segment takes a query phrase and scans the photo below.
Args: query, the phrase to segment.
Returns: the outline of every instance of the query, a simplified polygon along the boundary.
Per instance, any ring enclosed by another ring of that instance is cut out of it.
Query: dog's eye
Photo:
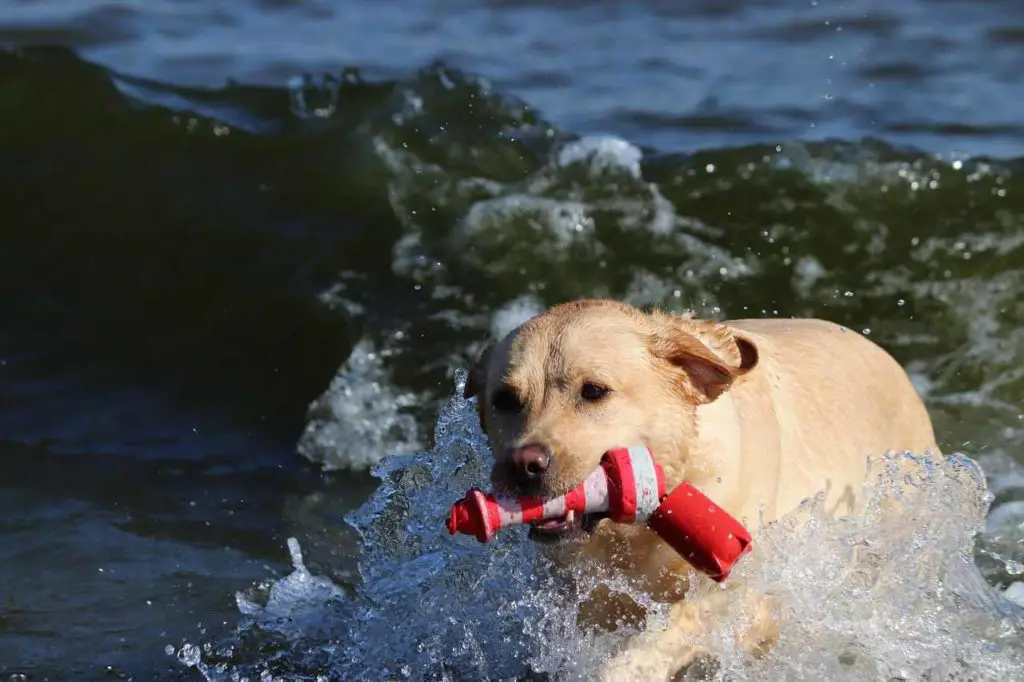
[[[519,413],[522,409],[522,405],[516,393],[511,389],[506,387],[497,390],[492,396],[491,401],[493,408],[500,412]]]
[[[593,383],[583,383],[580,393],[581,396],[584,400],[593,402],[598,401],[606,397],[610,390],[606,388]]]

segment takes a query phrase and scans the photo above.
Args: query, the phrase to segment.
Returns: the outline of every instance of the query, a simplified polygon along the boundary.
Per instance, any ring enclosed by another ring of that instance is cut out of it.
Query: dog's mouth
[[[562,517],[533,523],[530,527],[530,537],[537,540],[548,541],[566,540],[586,536],[592,532],[599,521],[607,515],[602,513],[592,514],[582,514],[571,511]]]

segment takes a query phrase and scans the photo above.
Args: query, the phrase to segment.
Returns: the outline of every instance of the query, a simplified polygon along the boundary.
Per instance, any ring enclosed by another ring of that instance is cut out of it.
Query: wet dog
[[[492,479],[495,490],[520,495],[561,495],[578,484],[597,467],[603,452],[615,447],[646,443],[664,469],[669,489],[686,479],[754,531],[759,521],[773,521],[822,491],[830,514],[859,513],[869,458],[891,451],[938,452],[929,415],[904,370],[887,352],[858,333],[829,322],[811,319],[748,319],[717,323],[683,315],[642,311],[612,300],[582,300],[557,306],[529,320],[484,351],[470,371],[464,393],[477,398],[480,420],[495,457]],[[646,590],[664,599],[678,600],[685,586],[688,564],[646,528],[615,524],[605,519],[571,515],[532,528],[536,538],[575,538],[588,555],[643,583]],[[666,630],[648,633],[605,668],[604,679],[667,679],[697,658],[699,648],[680,645],[718,605],[677,601]],[[584,605],[584,620],[608,627],[636,606],[613,598]],[[755,617],[742,644],[756,650],[775,636],[767,604],[746,604]]]

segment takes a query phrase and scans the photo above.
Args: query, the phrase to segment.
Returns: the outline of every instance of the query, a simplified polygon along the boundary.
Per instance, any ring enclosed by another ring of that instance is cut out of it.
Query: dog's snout
[[[523,485],[530,485],[539,482],[547,471],[551,462],[551,456],[550,449],[546,446],[538,444],[529,444],[512,450],[509,459],[512,470],[519,483]]]

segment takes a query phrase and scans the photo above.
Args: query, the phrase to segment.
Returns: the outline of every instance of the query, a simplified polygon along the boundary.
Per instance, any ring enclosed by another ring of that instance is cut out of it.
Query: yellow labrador
[[[829,513],[850,514],[860,511],[868,458],[890,451],[938,452],[929,415],[905,372],[889,354],[860,334],[830,322],[812,319],[747,319],[719,323],[659,312],[648,313],[610,300],[584,300],[559,305],[533,318],[484,351],[470,372],[465,393],[478,398],[479,417],[496,459],[491,480],[496,489],[515,494],[560,495],[578,484],[598,466],[603,453],[614,447],[646,443],[664,469],[669,489],[686,479],[754,531],[761,519],[772,522],[822,490]],[[644,582],[650,593],[677,599],[689,566],[646,528],[618,525],[604,519],[571,516],[532,528],[538,538],[576,537],[587,553]],[[605,679],[667,679],[696,658],[699,650],[679,643],[701,631],[701,622],[725,604],[676,602],[666,630],[647,633],[605,668]],[[768,601],[743,605],[758,615],[742,643],[755,650],[774,636]],[[586,622],[609,624],[622,617],[622,605],[614,600],[584,607]],[[715,599],[729,600],[727,590]]]

